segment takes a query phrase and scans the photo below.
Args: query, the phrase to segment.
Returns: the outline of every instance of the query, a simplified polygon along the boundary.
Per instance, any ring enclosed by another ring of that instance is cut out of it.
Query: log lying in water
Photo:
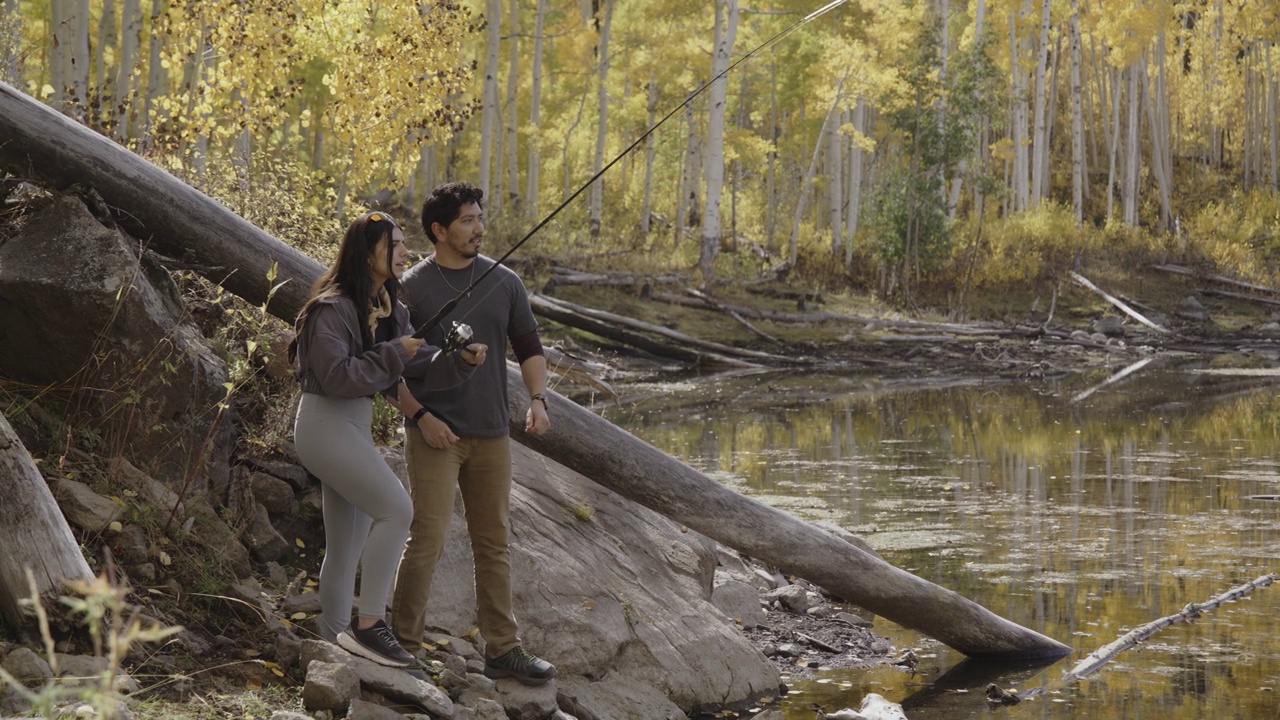
[[[809,580],[847,600],[903,626],[926,634],[971,657],[1060,657],[1069,653],[1070,648],[1052,639],[1000,617],[956,593],[915,576],[815,526],[735,492],[564,397],[550,391],[552,430],[540,437],[523,432],[528,400],[517,370],[507,373],[512,437],[528,447],[571,468],[614,491],[723,544]]]

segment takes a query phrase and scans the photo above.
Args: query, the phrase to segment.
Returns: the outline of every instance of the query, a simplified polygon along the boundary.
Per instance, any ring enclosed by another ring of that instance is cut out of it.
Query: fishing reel
[[[470,344],[474,335],[472,328],[467,324],[453,321],[445,335],[444,351],[451,352],[463,348]]]

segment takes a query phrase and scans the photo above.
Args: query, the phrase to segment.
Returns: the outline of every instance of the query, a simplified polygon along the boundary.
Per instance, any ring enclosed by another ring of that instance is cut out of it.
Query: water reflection
[[[857,706],[865,692],[876,692],[909,708],[910,718],[1280,718],[1279,585],[1213,611],[1192,625],[1174,625],[1084,680],[1066,686],[1060,678],[1075,662],[1129,630],[1280,568],[1280,504],[1266,498],[1280,495],[1280,406],[1275,378],[1221,376],[1175,368],[1147,369],[1108,385],[1106,374],[1034,385],[981,378],[919,378],[910,388],[866,378],[765,376],[708,380],[667,394],[660,385],[632,388],[645,401],[600,411],[639,436],[746,493],[807,519],[834,521],[866,538],[889,562],[978,601],[998,614],[1071,645],[1077,652],[1053,667],[996,673],[1003,687],[1041,688],[1044,696],[1009,708],[987,705],[973,664],[946,647],[880,620],[874,629],[920,654],[923,676],[911,678],[893,670],[827,673],[819,682],[797,683],[785,709],[790,720],[813,718],[812,702],[831,709]]]

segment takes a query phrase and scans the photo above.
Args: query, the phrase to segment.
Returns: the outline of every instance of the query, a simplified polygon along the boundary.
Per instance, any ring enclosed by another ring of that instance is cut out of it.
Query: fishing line
[[[504,263],[510,256],[599,178],[638,146],[667,121],[713,84],[755,55],[770,47],[797,29],[849,1],[847,0],[835,0],[812,12],[777,33],[745,54],[687,96],[685,100],[674,108],[637,138],[620,153],[613,158],[544,218],[479,276],[447,303],[420,328],[414,333],[414,337],[425,338],[426,333],[440,324],[443,318],[456,307],[463,298],[491,273]]]

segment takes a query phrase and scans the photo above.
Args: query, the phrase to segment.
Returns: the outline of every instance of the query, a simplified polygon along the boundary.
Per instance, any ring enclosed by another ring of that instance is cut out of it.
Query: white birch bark
[[[115,137],[123,142],[131,137],[131,125],[129,108],[135,107],[136,97],[135,74],[140,48],[142,25],[141,9],[139,0],[124,0],[121,18],[121,38],[115,87],[119,101],[115,124]]]
[[[70,114],[81,121],[85,121],[90,83],[90,13],[89,0],[75,0],[70,4],[71,14],[68,18],[70,29],[69,35],[71,44],[68,57],[69,103]]]
[[[851,142],[849,168],[847,221],[845,231],[845,266],[851,265],[854,249],[854,239],[859,225],[864,168],[864,151],[856,137],[866,134],[866,105],[863,98],[859,97],[854,107],[852,120],[855,136]]]
[[[1127,69],[1129,90],[1125,145],[1124,176],[1121,189],[1122,195],[1123,221],[1128,225],[1135,228],[1138,224],[1138,186],[1140,171],[1140,112],[1142,104],[1142,92],[1141,73],[1137,62]]]
[[[642,236],[647,236],[651,231],[651,219],[653,211],[652,203],[657,140],[655,134],[650,134],[646,141],[644,181],[644,195],[642,208],[641,229]],[[659,98],[657,75],[656,70],[650,72],[648,86],[647,111],[646,127],[653,127],[656,120]]]
[[[1271,185],[1273,189],[1280,189],[1280,154],[1277,147],[1278,136],[1277,117],[1280,106],[1277,101],[1277,92],[1280,88],[1273,72],[1272,54],[1269,50],[1266,54],[1265,71],[1265,87],[1267,91],[1267,119],[1270,155]]]
[[[94,52],[94,71],[96,75],[95,87],[100,103],[99,113],[101,122],[106,120],[114,103],[115,95],[114,89],[115,75],[107,68],[105,51],[106,47],[119,48],[115,0],[103,0],[98,29],[98,39]],[[116,62],[120,61],[117,55]]]
[[[165,93],[165,82],[166,74],[160,60],[160,53],[164,38],[153,28],[149,42],[148,69],[147,84],[144,93],[143,109],[141,118],[142,130],[138,135],[143,141],[144,147],[150,147],[152,140],[151,134],[152,110],[155,100]],[[164,8],[164,0],[152,0],[152,17],[159,17]],[[318,134],[321,123],[317,122],[312,124]],[[313,151],[313,167],[319,167],[315,162],[315,155]]]
[[[604,165],[608,126],[608,95],[607,86],[610,63],[609,44],[615,0],[604,0],[603,5],[600,9],[603,17],[600,23],[598,46],[597,106],[598,110],[593,175],[599,173]],[[599,238],[602,228],[604,180],[601,176],[592,184],[589,206],[589,233],[592,238]]]
[[[675,216],[673,220],[673,244],[678,247],[684,237],[684,220],[688,207],[686,199],[689,174],[689,153],[687,149],[677,179]],[[684,110],[684,124],[691,144],[694,131],[694,123],[692,105],[686,104]]]
[[[1010,13],[1010,44],[1012,77],[1010,122],[1012,126],[1012,140],[1014,147],[1012,165],[1011,212],[1020,212],[1028,208],[1030,200],[1029,175],[1029,162],[1027,142],[1027,111],[1026,76],[1021,68],[1020,57],[1020,45],[1016,31],[1016,13]]]
[[[1146,107],[1150,133],[1151,169],[1157,185],[1161,206],[1160,228],[1168,230],[1172,225],[1171,194],[1172,190],[1170,130],[1167,109],[1167,88],[1165,82],[1165,34],[1161,33],[1157,38],[1155,54],[1159,65],[1154,82],[1155,88],[1146,95]],[[1145,58],[1142,65],[1146,67]]]
[[[519,179],[517,94],[519,78],[521,74],[518,70],[520,66],[519,47],[520,30],[518,11],[519,0],[510,0],[509,9],[511,34],[507,94],[507,123],[505,148],[507,161],[506,167],[508,174],[507,190],[510,207],[513,212],[518,212],[520,200]]]
[[[542,74],[544,44],[545,20],[547,9],[547,0],[537,0],[535,21],[530,100],[530,137],[527,150],[528,164],[524,205],[527,217],[534,218],[539,217],[540,173],[541,168],[539,143],[541,132]]]
[[[714,263],[719,253],[721,229],[721,205],[725,174],[724,151],[725,117],[728,77],[720,77],[713,81],[709,91],[709,106],[706,144],[704,148],[706,185],[705,207],[702,220],[701,249],[699,267],[704,287],[711,288],[714,278]],[[738,20],[738,0],[716,0],[715,45],[710,77],[715,78],[727,69],[736,39]]]
[[[789,245],[789,261],[793,267],[798,259],[798,240],[801,221],[806,211],[809,198],[823,144],[832,119],[843,100],[843,86],[852,68],[845,71],[836,88],[835,99],[825,116],[807,169],[801,181],[800,192],[793,221]]]
[[[50,26],[48,55],[50,75],[49,82],[54,91],[49,99],[53,107],[62,110],[66,104],[68,80],[65,67],[69,64],[66,57],[70,47],[69,42],[68,25],[64,21],[68,12],[69,0],[49,0],[49,16]]]
[[[1044,198],[1047,190],[1044,186],[1045,169],[1044,165],[1047,161],[1046,147],[1048,143],[1046,79],[1050,57],[1049,39],[1051,0],[1043,0],[1042,5],[1040,29],[1036,61],[1034,87],[1034,120],[1032,144],[1032,158],[1030,200],[1030,207],[1038,206]]]
[[[1114,204],[1116,189],[1117,170],[1119,155],[1121,120],[1120,98],[1121,94],[1121,71],[1113,68],[1109,74],[1111,79],[1110,108],[1110,120],[1107,124],[1108,162],[1107,199],[1107,215],[1108,221],[1114,217]]]
[[[770,143],[767,160],[765,190],[766,212],[765,224],[766,228],[766,247],[771,251],[775,249],[777,217],[776,209],[778,202],[776,187],[776,171],[778,157],[777,144],[779,133],[777,85],[777,60],[770,63],[770,106],[769,121]]]
[[[1083,225],[1084,161],[1083,114],[1081,72],[1081,48],[1079,24],[1079,0],[1071,0],[1070,37],[1071,94],[1072,114],[1072,200],[1075,220],[1078,227]]]
[[[841,108],[836,121],[828,131],[828,156],[825,164],[828,169],[829,228],[831,233],[832,251],[833,255],[839,257],[842,248],[843,232],[842,206],[844,198],[843,177],[843,157],[842,146],[844,137],[838,129],[843,125],[846,109]]]
[[[487,0],[486,7],[487,25],[486,44],[486,57],[482,93],[481,142],[478,176],[478,185],[490,206],[495,204],[491,191],[491,172],[494,143],[494,134],[498,116],[498,80],[500,40],[501,0]]]

